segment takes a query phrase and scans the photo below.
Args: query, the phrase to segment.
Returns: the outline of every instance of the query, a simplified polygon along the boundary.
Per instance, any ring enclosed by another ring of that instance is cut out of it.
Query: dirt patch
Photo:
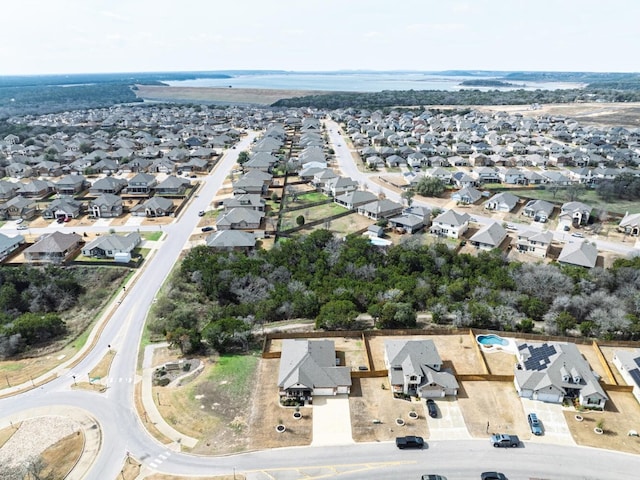
[[[406,400],[394,398],[387,378],[354,378],[349,398],[352,432],[353,439],[357,442],[387,441],[392,440],[397,436],[410,435],[418,435],[428,438],[428,426],[424,414],[424,408],[419,401]],[[418,414],[418,418],[411,418],[408,413],[414,411]],[[403,423],[402,427],[396,423],[397,418],[402,419]]]
[[[66,478],[68,474],[75,466],[83,451],[85,439],[84,438],[84,432],[79,431],[60,440],[40,454],[46,466],[43,470],[42,478],[48,478],[47,474],[54,478]]]
[[[142,464],[133,458],[129,456],[125,460],[122,468],[121,469],[119,479],[126,480],[134,480],[138,478]]]
[[[525,415],[520,398],[516,392],[512,382],[474,381],[465,381],[460,383],[458,395],[458,402],[470,435],[474,437],[483,438],[488,437],[489,433],[498,432],[502,433],[506,432],[528,438],[529,432]]]
[[[155,474],[145,477],[146,480],[245,480],[246,478],[243,474],[235,473],[231,475],[212,476],[202,477],[180,476],[160,474]]]
[[[608,392],[610,399],[606,405],[606,410],[602,412],[587,412],[564,411],[566,421],[574,440],[580,445],[626,452],[640,455],[640,438],[628,435],[630,429],[640,433],[640,405],[630,392]],[[600,421],[604,422],[601,426],[604,431],[602,435],[595,434],[594,429]],[[583,417],[583,421],[579,422],[575,419],[576,413]]]
[[[115,350],[109,349],[105,355],[95,367],[89,373],[89,377],[92,379],[107,379],[108,375],[111,364],[116,354]]]
[[[492,353],[482,352],[482,353],[490,374],[495,375],[514,375],[514,367],[517,360],[516,355],[503,351],[490,352]]]

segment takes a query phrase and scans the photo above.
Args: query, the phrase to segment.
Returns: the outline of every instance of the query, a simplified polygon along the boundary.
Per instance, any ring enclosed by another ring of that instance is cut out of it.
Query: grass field
[[[586,190],[580,193],[577,200],[591,206],[595,209],[602,210],[609,212],[621,214],[625,215],[625,212],[634,213],[640,213],[640,202],[617,200],[610,202],[606,202],[593,190]],[[543,190],[534,189],[536,190],[528,190],[520,192],[521,196],[548,201],[550,202],[563,203],[567,201],[566,191],[559,189],[554,196],[554,192],[548,189]],[[518,192],[513,193],[518,194]]]

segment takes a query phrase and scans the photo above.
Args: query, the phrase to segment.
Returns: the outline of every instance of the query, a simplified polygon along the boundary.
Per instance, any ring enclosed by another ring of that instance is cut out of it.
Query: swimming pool
[[[479,344],[485,346],[495,346],[493,345],[501,346],[505,346],[509,345],[509,341],[497,335],[493,334],[489,334],[487,335],[476,335],[476,339]]]

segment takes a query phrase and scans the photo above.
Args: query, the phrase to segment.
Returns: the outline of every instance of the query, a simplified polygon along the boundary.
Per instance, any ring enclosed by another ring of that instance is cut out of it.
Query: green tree
[[[320,328],[329,330],[350,329],[354,324],[358,313],[356,305],[351,300],[332,300],[321,306],[318,316],[316,318],[316,328]]]
[[[410,303],[402,302],[386,302],[383,306],[380,312],[376,326],[381,329],[400,328],[411,328],[416,326],[417,316]]]
[[[239,153],[237,163],[241,165],[242,165],[247,162],[250,158],[250,156],[248,152],[247,151],[243,151]]]
[[[296,224],[299,226],[303,226],[305,223],[305,219],[303,215],[298,215],[296,218]]]
[[[435,177],[423,177],[418,183],[415,188],[416,193],[422,196],[431,197],[440,197],[445,191],[446,187],[442,180]]]

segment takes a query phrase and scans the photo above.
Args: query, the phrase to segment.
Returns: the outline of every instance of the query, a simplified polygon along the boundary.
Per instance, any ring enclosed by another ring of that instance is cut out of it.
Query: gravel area
[[[71,434],[80,428],[80,424],[70,418],[57,416],[48,416],[25,420],[16,432],[4,445],[0,450],[0,465],[4,465],[12,467],[18,466],[31,457],[39,455],[49,447],[61,439]]]

